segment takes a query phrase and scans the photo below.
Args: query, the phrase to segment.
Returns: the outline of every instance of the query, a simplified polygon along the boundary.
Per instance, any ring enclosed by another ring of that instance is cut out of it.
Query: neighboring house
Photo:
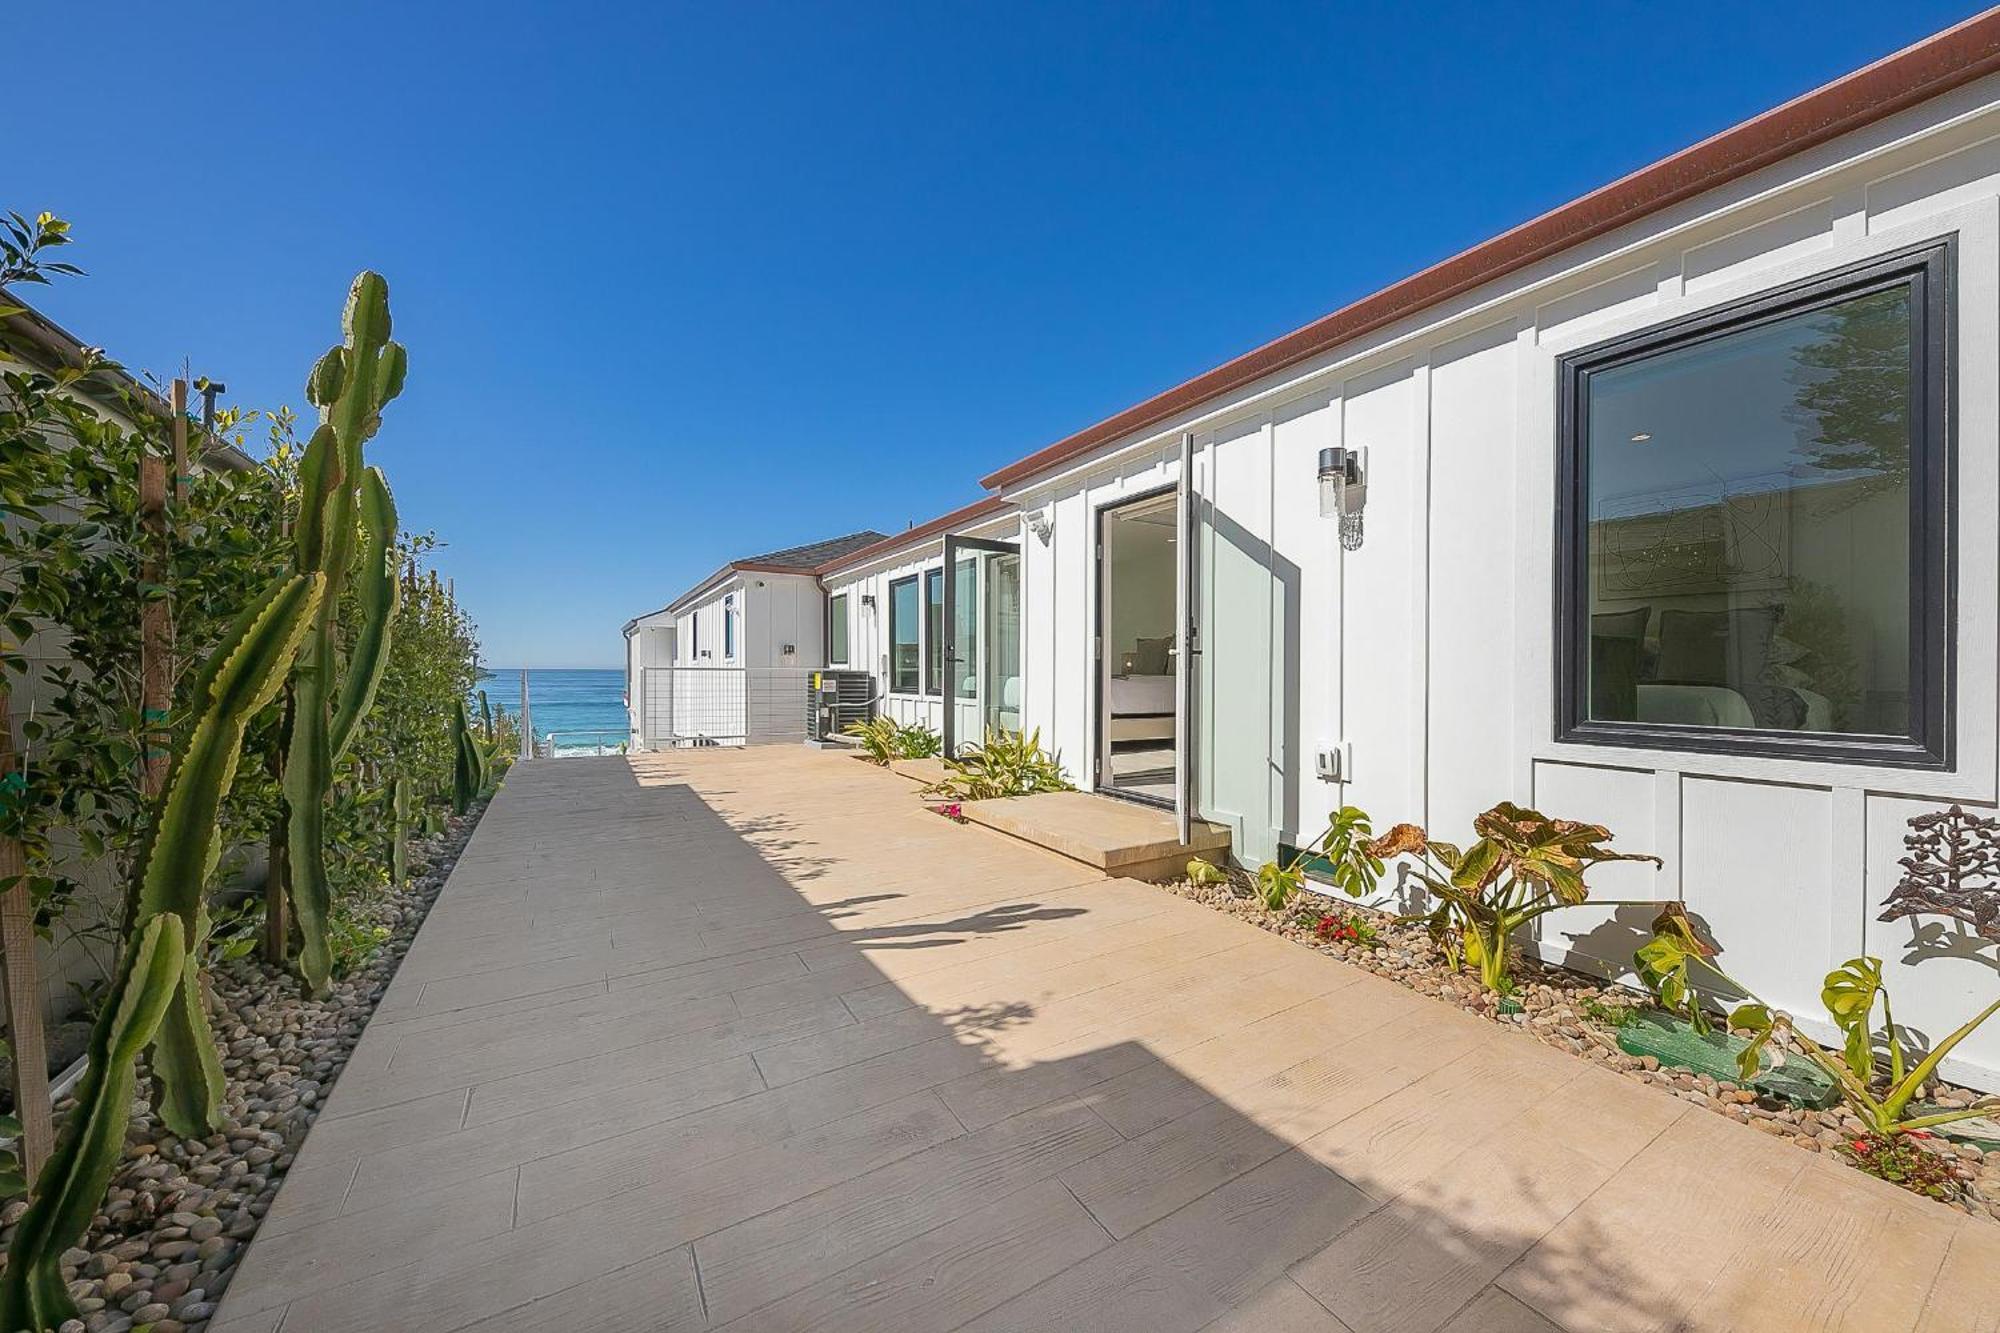
[[[106,919],[119,902],[119,887],[106,874],[87,871],[79,876],[90,887],[85,899],[76,901],[42,962],[43,991],[57,1013],[77,1007],[77,990],[108,975],[112,960],[110,948],[90,945],[77,931]],[[72,369],[86,363],[86,344],[37,311],[28,308],[0,320],[0,371]],[[72,392],[98,415],[131,430],[140,417],[163,423],[171,419],[171,407],[151,389],[121,369],[102,369],[78,381]],[[48,671],[71,664],[61,632],[45,627],[29,637],[22,647],[29,666],[25,677],[4,680],[16,747],[23,747],[22,726],[49,697]],[[214,470],[243,470],[256,466],[251,458],[236,447],[198,433],[196,467]],[[0,305],[27,307],[18,289],[0,289]],[[52,1032],[52,1044],[61,1045],[63,1034]],[[21,521],[9,515],[0,521]]]
[[[1713,925],[1732,973],[1809,1021],[1827,968],[1865,951],[1885,958],[1899,1021],[1941,1035],[1991,999],[1995,946],[1942,918],[1882,923],[1911,818],[1955,802],[1991,815],[2000,782],[2000,14],[1986,14],[1637,172],[989,474],[989,499],[823,568],[850,666],[874,674],[885,711],[943,728],[945,687],[979,705],[951,715],[959,745],[987,724],[1037,729],[1081,785],[1227,824],[1236,858],[1252,865],[1310,839],[1343,802],[1463,840],[1476,813],[1505,798],[1611,827],[1621,848],[1659,852],[1665,866],[1610,865],[1592,879],[1598,898],[1679,899]],[[1625,973],[1653,911],[1584,907],[1543,919],[1541,955],[1602,973]],[[1947,1067],[1966,1082],[2000,1088],[2000,1028],[1989,1024]],[[979,537],[968,580],[945,579],[944,538]]]
[[[883,533],[867,530],[729,562],[663,608],[627,623],[627,698],[636,748],[695,743],[733,744],[798,733],[804,722],[807,672],[825,666],[826,600],[817,572],[824,563],[883,540]]]

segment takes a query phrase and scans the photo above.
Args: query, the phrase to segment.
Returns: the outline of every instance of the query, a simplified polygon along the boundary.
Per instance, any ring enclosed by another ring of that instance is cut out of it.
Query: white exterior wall
[[[726,598],[733,598],[733,605],[740,617],[744,603],[744,588],[740,576],[732,576],[704,594],[700,600],[676,611],[674,620],[675,666],[737,666],[743,664],[744,645],[741,638],[742,624],[739,618],[735,656],[725,655],[724,611]]]
[[[824,665],[825,598],[815,577],[808,574],[743,573],[745,588],[741,597],[743,616],[739,628],[746,642],[739,646],[745,665],[761,667],[816,667]]]
[[[659,727],[648,728],[647,668],[671,667],[675,664],[673,618],[668,612],[662,611],[636,619],[626,637],[626,684],[625,695],[633,747],[638,749]]]
[[[2000,383],[2000,78],[1988,78],[1696,198],[1248,387],[1007,492],[1052,520],[1049,540],[1023,535],[1025,717],[1086,781],[1094,729],[1091,663],[1095,511],[1107,502],[1175,483],[1179,434],[1195,432],[1198,503],[1264,557],[1268,596],[1204,608],[1203,669],[1255,674],[1252,658],[1268,663],[1268,701],[1232,700],[1224,736],[1197,725],[1197,769],[1209,764],[1248,860],[1316,832],[1327,810],[1345,799],[1370,810],[1378,828],[1406,819],[1463,839],[1473,814],[1506,797],[1611,826],[1620,848],[1661,853],[1665,869],[1612,865],[1592,878],[1598,897],[1682,898],[1714,925],[1732,972],[1804,1020],[1818,1016],[1821,974],[1864,949],[1885,958],[1899,1021],[1935,1037],[1990,1001],[1995,973],[1986,962],[1944,956],[1910,966],[1912,923],[1874,920],[1898,876],[1905,820],[1954,800],[1990,813],[1996,801],[1996,585],[2000,585]],[[1554,743],[1553,556],[1558,358],[1570,351],[1950,234],[1957,236],[1956,768],[1949,773]],[[1623,973],[1651,914],[1583,908],[1547,917],[1540,947],[1550,958]],[[1369,450],[1366,540],[1359,552],[1340,552],[1333,521],[1319,519],[1312,480],[1316,450],[1333,444]],[[2000,1025],[1990,1024],[1946,1068],[1959,1078],[2000,1088]],[[1345,741],[1352,749],[1351,781],[1329,785],[1313,776],[1313,751]],[[859,636],[873,665],[885,647]]]

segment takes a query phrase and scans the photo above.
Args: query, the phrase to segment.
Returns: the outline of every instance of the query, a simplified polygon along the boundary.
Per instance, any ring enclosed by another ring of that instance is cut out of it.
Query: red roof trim
[[[2000,70],[2000,7],[1961,23],[1531,220],[1008,465],[981,479],[989,489],[1013,484],[1130,433],[1158,424],[1207,401],[1664,208]]]
[[[1008,507],[1010,502],[999,496],[988,496],[886,539],[842,556],[819,566],[814,572],[823,579],[827,574],[869,562],[942,535],[956,528],[990,516]]]

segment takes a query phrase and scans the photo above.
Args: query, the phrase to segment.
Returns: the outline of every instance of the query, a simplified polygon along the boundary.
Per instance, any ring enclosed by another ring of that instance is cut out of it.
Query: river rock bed
[[[1282,912],[1268,911],[1239,871],[1225,883],[1202,885],[1183,880],[1160,887],[1493,1021],[1518,1028],[1538,1040],[1802,1148],[1849,1161],[1841,1149],[1865,1136],[1865,1126],[1840,1104],[1819,1111],[1760,1096],[1749,1089],[1681,1069],[1662,1068],[1656,1056],[1631,1056],[1618,1048],[1616,1022],[1608,1015],[1648,1003],[1645,995],[1523,956],[1514,967],[1518,1013],[1501,1013],[1500,998],[1486,991],[1472,974],[1453,970],[1436,950],[1423,926],[1312,891]],[[1968,1214],[2000,1220],[2000,1153],[1934,1136],[1919,1141],[1924,1148],[1950,1160],[1951,1196],[1941,1202]],[[1313,927],[1322,914],[1365,922],[1377,933],[1373,944],[1319,940]],[[1927,1099],[1946,1106],[1971,1106],[1978,1093],[1938,1081],[1927,1091]]]
[[[411,841],[409,885],[399,890],[383,889],[356,908],[366,925],[386,927],[390,935],[364,967],[336,981],[321,1001],[304,997],[296,978],[248,957],[211,966],[214,1025],[227,1081],[222,1132],[203,1140],[176,1140],[152,1116],[143,1072],[122,1162],[82,1244],[65,1253],[64,1272],[83,1317],[63,1325],[60,1333],[198,1333],[205,1328],[315,1117],[484,809],[479,807],[448,820],[443,835]],[[0,1213],[0,1242],[9,1242],[27,1201],[17,1198]],[[56,1107],[58,1124],[75,1103],[68,1098]]]

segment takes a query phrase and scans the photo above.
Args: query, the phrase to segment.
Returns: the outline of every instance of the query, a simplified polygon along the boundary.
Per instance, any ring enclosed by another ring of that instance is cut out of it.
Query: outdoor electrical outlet
[[[1319,778],[1326,781],[1343,782],[1351,781],[1352,757],[1351,743],[1344,741],[1332,748],[1319,750],[1316,754],[1316,773]]]

